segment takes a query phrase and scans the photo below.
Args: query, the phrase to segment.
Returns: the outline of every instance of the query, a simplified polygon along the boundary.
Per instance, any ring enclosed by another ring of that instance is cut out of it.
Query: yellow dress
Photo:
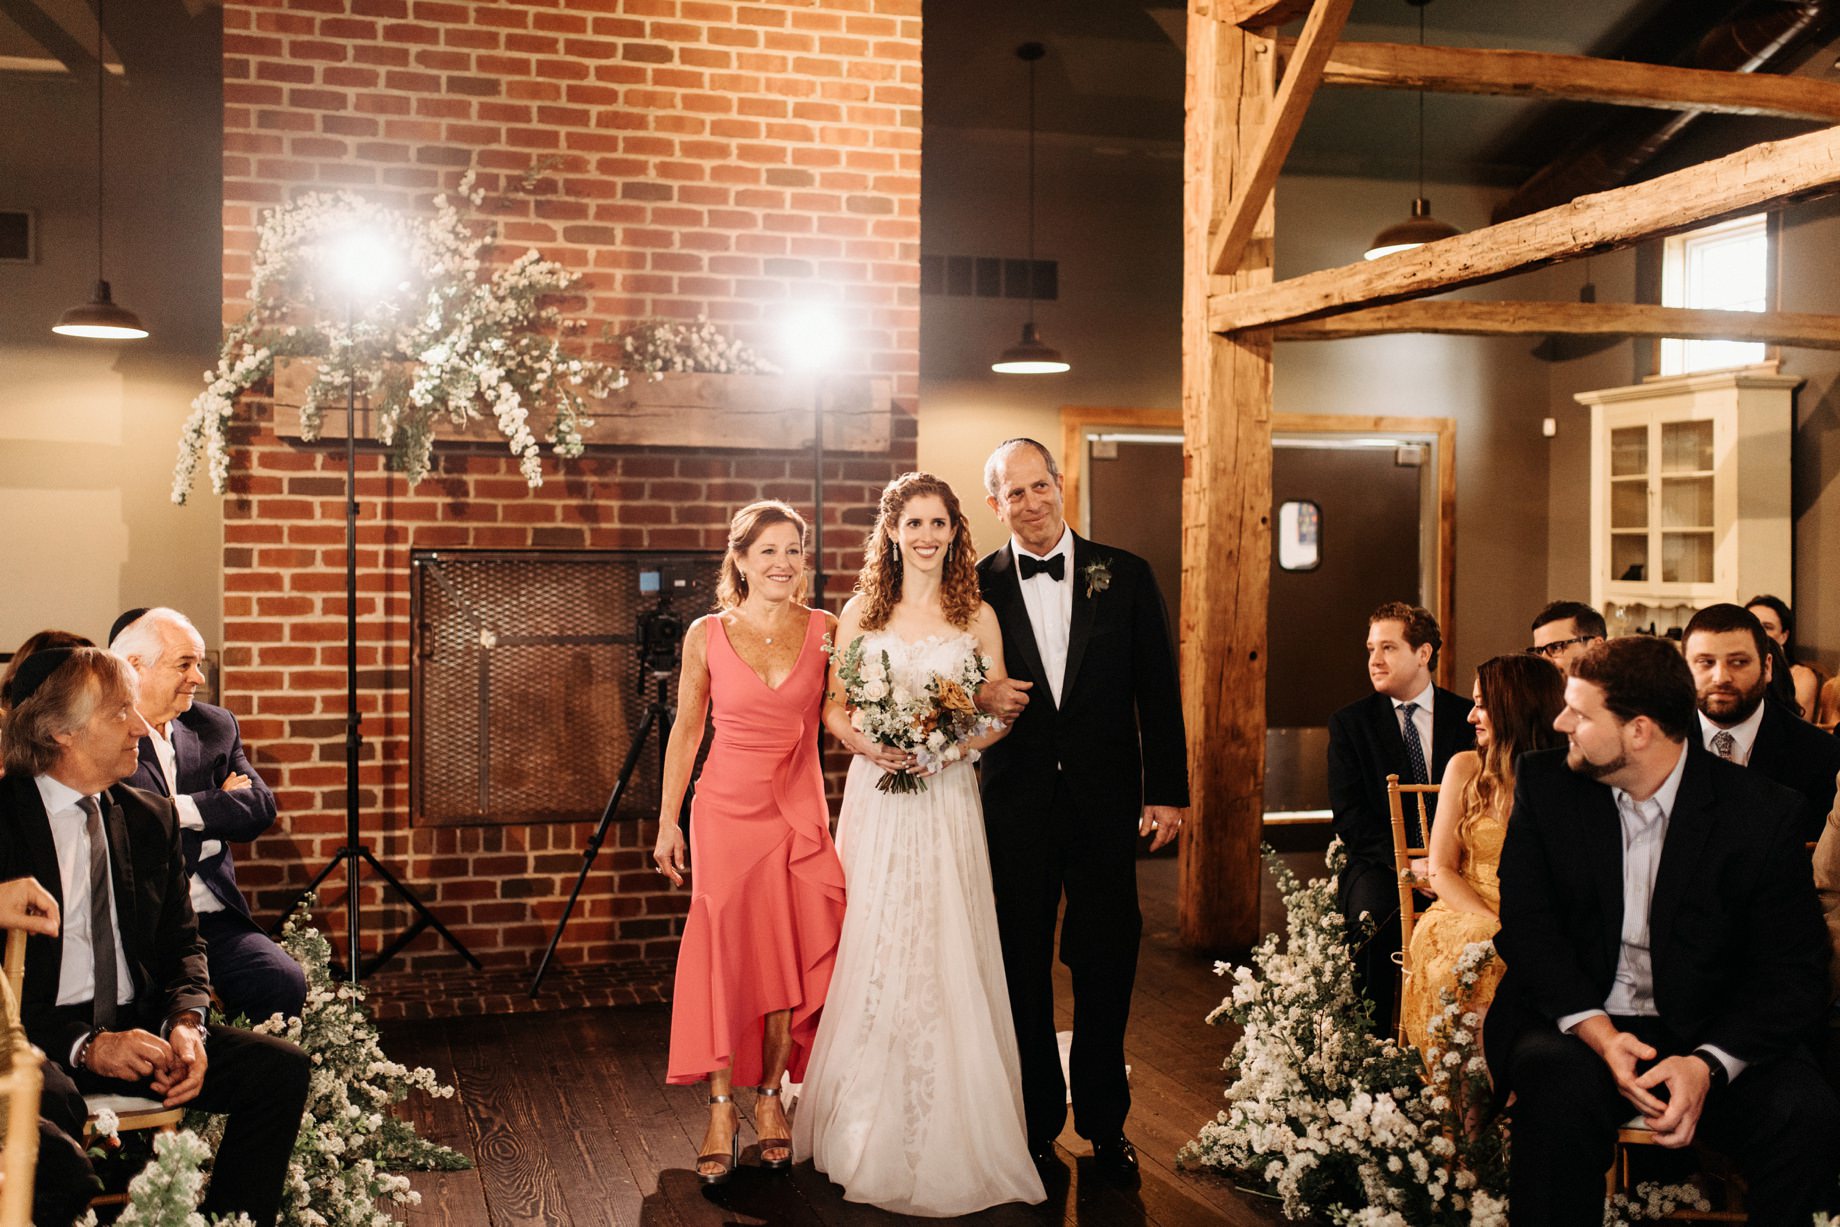
[[[1496,919],[1454,909],[1441,900],[1433,903],[1416,921],[1410,945],[1412,974],[1405,979],[1401,1008],[1406,1040],[1423,1050],[1431,1020],[1438,1013],[1441,991],[1455,984],[1455,968],[1467,944],[1492,939],[1500,925]],[[1500,911],[1499,861],[1506,828],[1505,818],[1482,806],[1462,839],[1460,875],[1488,907]],[[1491,1000],[1504,968],[1497,958],[1484,970],[1471,998],[1471,1008],[1481,1013]]]

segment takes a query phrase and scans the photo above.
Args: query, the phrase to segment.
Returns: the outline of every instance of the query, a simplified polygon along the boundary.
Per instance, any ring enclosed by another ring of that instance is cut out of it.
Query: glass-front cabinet
[[[1791,586],[1790,442],[1793,425],[1793,393],[1802,380],[1777,373],[1774,363],[1735,370],[1653,379],[1637,385],[1576,394],[1575,399],[1592,411],[1592,602],[1600,609],[1638,610],[1632,624],[1648,625],[1643,615],[1666,612],[1658,621],[1674,625],[1677,612],[1719,601],[1742,601],[1759,592],[1789,593]]]

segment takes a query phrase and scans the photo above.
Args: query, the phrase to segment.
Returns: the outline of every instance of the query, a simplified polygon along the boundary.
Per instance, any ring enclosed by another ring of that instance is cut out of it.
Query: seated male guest
[[[228,1116],[202,1211],[208,1215],[245,1212],[261,1227],[274,1222],[306,1099],[309,1064],[304,1052],[288,1042],[227,1027],[204,1028],[210,992],[204,946],[192,914],[173,803],[119,783],[134,770],[145,725],[135,710],[137,677],[124,660],[98,648],[43,650],[28,661],[14,681],[15,704],[0,735],[7,772],[0,784],[0,879],[34,876],[58,899],[61,934],[29,937],[20,1012],[27,1035],[87,1093],[148,1093],[170,1106],[185,1104]]]
[[[139,763],[128,784],[172,798],[178,815],[192,906],[208,950],[212,983],[228,1014],[263,1021],[276,1014],[298,1016],[307,994],[304,970],[255,923],[237,883],[229,842],[250,842],[271,827],[277,814],[273,793],[246,760],[236,719],[226,709],[194,700],[202,683],[203,639],[190,621],[175,610],[158,608],[125,612],[116,624],[109,648],[132,664],[139,678],[140,712],[151,730],[140,742]]]
[[[1697,747],[1693,675],[1666,640],[1637,636],[1594,645],[1573,664],[1557,726],[1569,748],[1524,756],[1500,865],[1502,926],[1495,943],[1506,967],[1483,1037],[1498,1096],[1513,1094],[1509,1200],[1513,1224],[1598,1226],[1616,1130],[1634,1114],[1644,1118],[1662,1146],[1683,1147],[1699,1136],[1734,1159],[1747,1179],[1751,1223],[1804,1225],[1840,1191],[1840,1107],[1803,1044],[1827,1003],[1827,944],[1808,867],[1802,797]]]
[[[1836,795],[1836,775],[1840,773],[1840,741],[1792,714],[1786,707],[1765,698],[1775,674],[1770,649],[1776,648],[1759,620],[1749,610],[1734,604],[1714,604],[1698,611],[1685,627],[1682,650],[1695,679],[1700,740],[1707,751],[1759,773],[1802,794],[1809,802],[1804,840],[1816,840]]]
[[[1371,613],[1366,646],[1368,672],[1374,693],[1337,711],[1329,720],[1328,781],[1334,830],[1347,848],[1348,863],[1338,882],[1339,901],[1352,936],[1364,912],[1378,925],[1375,934],[1355,955],[1356,986],[1375,1004],[1376,1027],[1389,1029],[1396,990],[1393,955],[1399,948],[1398,900],[1385,776],[1395,773],[1403,784],[1439,782],[1452,755],[1475,747],[1474,730],[1467,720],[1473,703],[1466,698],[1434,685],[1432,678],[1442,640],[1436,620],[1426,609],[1392,601]],[[1416,826],[1414,809],[1408,811],[1408,826]]]
[[[1605,620],[1596,609],[1585,603],[1567,600],[1549,602],[1534,618],[1531,625],[1532,642],[1531,651],[1552,663],[1563,673],[1568,671],[1570,663],[1585,651],[1592,643],[1604,640],[1607,636]]]

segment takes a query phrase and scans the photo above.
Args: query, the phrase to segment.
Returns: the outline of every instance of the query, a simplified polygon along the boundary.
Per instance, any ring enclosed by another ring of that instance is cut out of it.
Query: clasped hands
[[[1638,1063],[1655,1059],[1658,1051],[1631,1033],[1616,1029],[1607,1017],[1597,1016],[1580,1023],[1575,1032],[1595,1049],[1609,1067],[1619,1092],[1640,1112],[1659,1146],[1681,1148],[1691,1144],[1711,1086],[1711,1073],[1703,1060],[1691,1055],[1673,1055],[1657,1062],[1644,1073],[1638,1073]],[[1665,1087],[1665,1099],[1655,1093],[1656,1089]],[[1591,1027],[1593,1035],[1584,1034]]]
[[[151,1087],[167,1107],[176,1107],[191,1101],[200,1091],[208,1063],[203,1039],[194,1016],[185,1015],[172,1025],[165,1040],[143,1029],[97,1033],[84,1056],[85,1068],[101,1076],[133,1082],[151,1079]]]

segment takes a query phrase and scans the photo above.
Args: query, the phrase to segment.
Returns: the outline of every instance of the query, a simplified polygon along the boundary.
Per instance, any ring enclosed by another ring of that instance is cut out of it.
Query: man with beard
[[[1806,802],[1791,790],[1706,752],[1697,744],[1694,677],[1671,643],[1642,635],[1594,644],[1573,663],[1556,729],[1567,735],[1568,748],[1524,755],[1500,865],[1502,925],[1495,943],[1507,969],[1487,1018],[1484,1041],[1497,1096],[1514,1096],[1509,1182],[1511,1223],[1598,1227],[1617,1128],[1639,1113],[1662,1147],[1683,1148],[1700,1136],[1735,1160],[1748,1182],[1747,1207],[1752,1224],[1802,1224],[1840,1199],[1840,1107],[1803,1044],[1827,1005],[1827,945],[1803,840]]]
[[[1765,697],[1774,676],[1766,631],[1752,612],[1734,604],[1715,604],[1698,611],[1687,625],[1683,638],[1684,654],[1695,680],[1700,740],[1707,751],[1755,771],[1806,796],[1809,806],[1805,840],[1816,840],[1836,797],[1836,779],[1840,774],[1840,740],[1826,734]]]

